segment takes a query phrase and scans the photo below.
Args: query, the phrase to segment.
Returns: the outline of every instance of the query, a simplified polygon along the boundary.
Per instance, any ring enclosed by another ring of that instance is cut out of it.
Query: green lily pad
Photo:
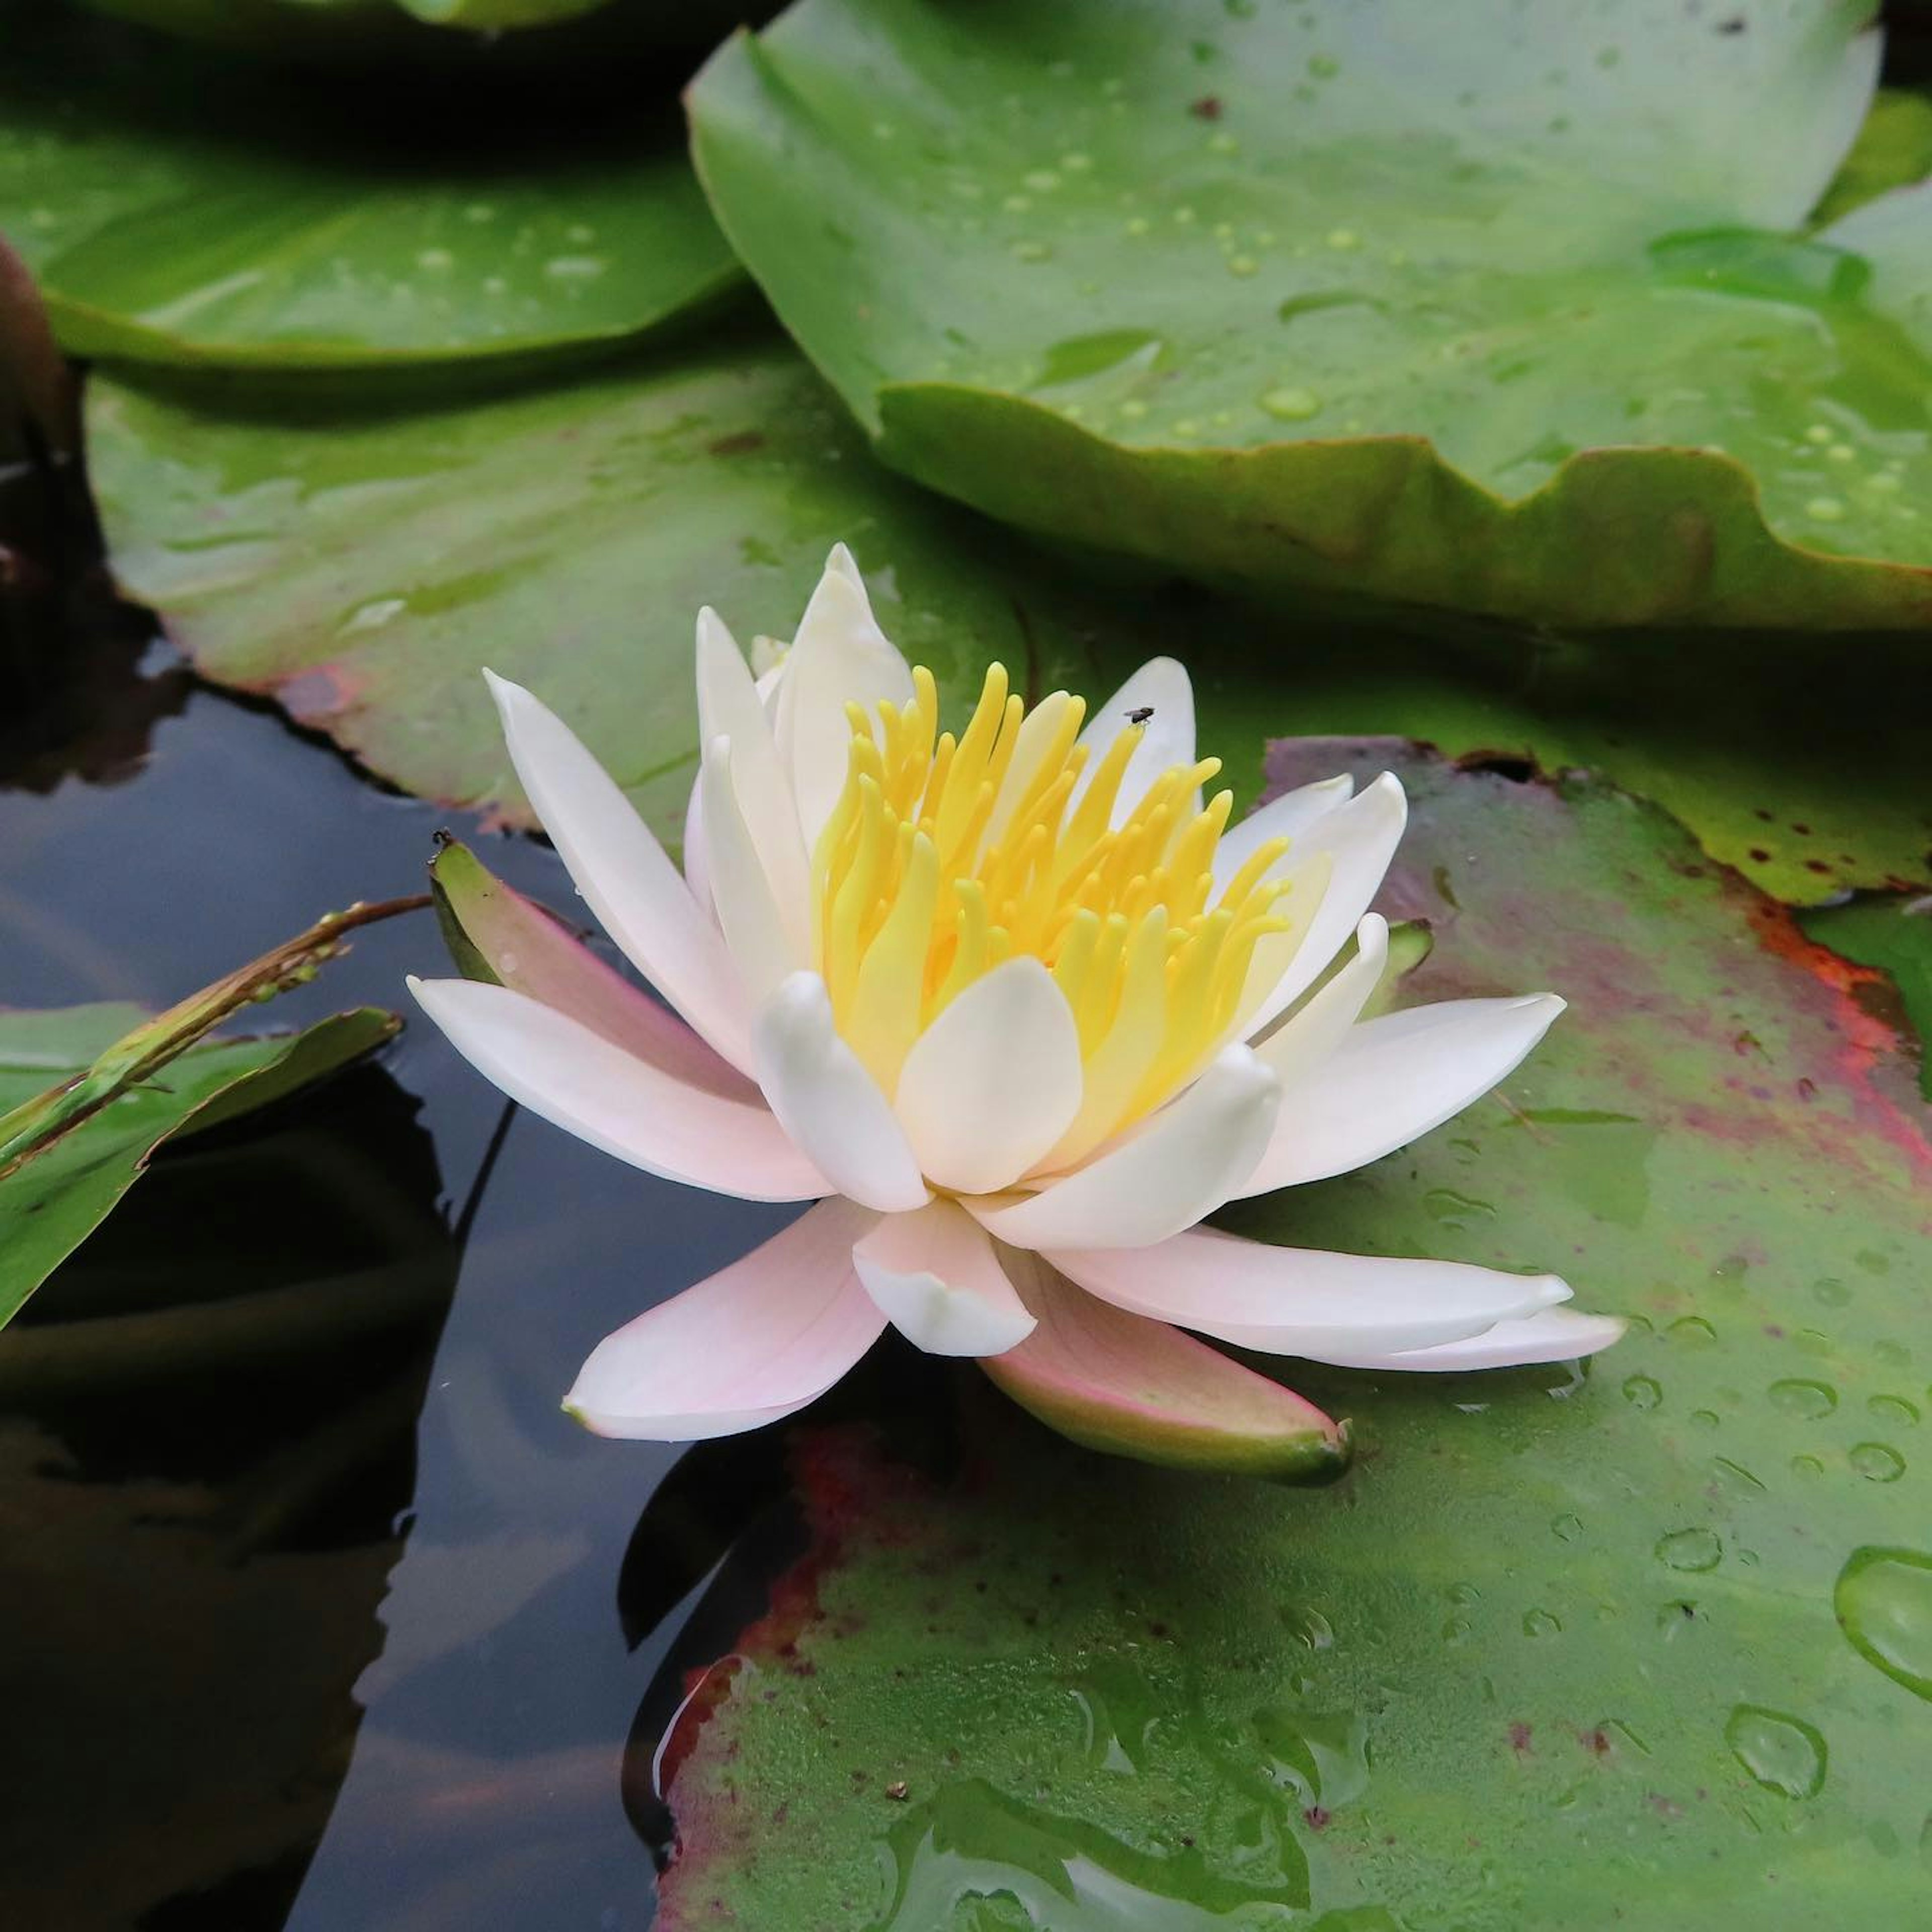
[[[1856,140],[1813,214],[1815,223],[1823,226],[1892,189],[1922,180],[1932,172],[1932,100],[1921,93],[1889,88],[1879,90]]]
[[[1931,718],[1870,695],[1916,676],[1914,640],[1898,636],[1858,640],[1868,681],[1822,679],[1802,643],[1754,639],[1749,676],[1690,638],[1659,633],[1586,643],[1292,620],[1181,593],[1123,590],[1038,556],[880,470],[824,386],[784,346],[746,341],[676,366],[612,368],[584,374],[568,388],[410,412],[280,404],[225,408],[94,376],[88,392],[91,460],[118,576],[212,679],[277,699],[380,774],[410,790],[526,824],[478,670],[487,663],[560,706],[668,839],[680,838],[697,740],[688,655],[696,608],[712,603],[740,634],[788,634],[833,541],[854,545],[888,632],[960,699],[999,657],[1040,692],[1063,683],[1096,700],[1144,658],[1178,649],[1196,670],[1204,748],[1222,757],[1244,802],[1259,788],[1261,735],[1401,731],[1446,749],[1598,768],[1673,810],[1718,856],[1786,899],[1822,900],[1849,886],[1900,887],[1932,878]]]
[[[580,63],[604,52],[671,46],[704,49],[746,16],[746,9],[721,0],[84,0],[94,10],[196,40],[280,59],[349,64],[395,61],[444,65],[466,62],[473,68]]]
[[[1870,100],[1878,52],[1869,4],[1529,10],[1499,0],[1447,8],[1421,0],[1331,6],[997,3],[948,10],[907,0],[801,0],[770,30],[722,48],[692,91],[694,158],[725,232],[788,327],[896,466],[1003,519],[1251,590],[1401,602],[1570,626],[1923,626],[1932,616],[1932,448],[1927,436],[1932,202],[1908,188],[1805,231]]]
[[[170,364],[264,370],[355,370],[583,352],[630,340],[719,297],[741,280],[671,134],[648,112],[626,110],[619,125],[566,128],[538,114],[524,124],[491,102],[437,112],[316,79],[268,75],[82,16],[30,19],[13,33],[0,82],[0,224],[40,280],[58,336],[70,352]]]
[[[1454,769],[1389,742],[1277,746],[1274,780],[1395,764],[1416,807],[1385,909],[1430,919],[1438,943],[1403,988],[1414,999],[1556,986],[1572,1009],[1503,1091],[1417,1145],[1355,1176],[1247,1204],[1231,1226],[1294,1243],[1563,1270],[1584,1305],[1629,1313],[1634,1333],[1587,1367],[1438,1378],[1296,1371],[1288,1378],[1358,1430],[1352,1473],[1319,1493],[1132,1468],[1060,1445],[964,1374],[970,1479],[945,1491],[850,1437],[807,1438],[803,1472],[816,1547],[674,1732],[666,1756],[681,1852],[667,1876],[659,1925],[842,1926],[878,1932],[1103,1932],[1308,1924],[1327,1932],[1561,1926],[1572,1932],[1670,1932],[1706,1922],[1756,1922],[1785,1931],[1915,1922],[1925,1880],[1920,1844],[1932,1747],[1923,1293],[1932,1150],[1906,1040],[1860,1004],[1855,978],[1752,888],[1710,866],[1664,814],[1601,784],[1525,783]]]
[[[1932,1042],[1932,896],[1903,899],[1874,896],[1810,911],[1802,922],[1807,934],[1849,961],[1886,975],[1908,1021],[1923,1042]],[[1932,1052],[1921,1052],[1920,1088],[1924,1096],[1932,1101]]]
[[[412,414],[289,405],[228,416],[158,392],[96,381],[89,393],[92,457],[117,575],[128,594],[155,608],[203,672],[223,682],[268,694],[407,790],[528,824],[480,670],[485,664],[530,686],[580,731],[665,838],[680,838],[698,748],[691,652],[697,610],[714,604],[746,643],[760,631],[788,638],[834,542],[854,547],[886,631],[958,700],[1000,656],[1038,686],[1092,688],[1092,641],[1046,590],[1048,574],[1007,557],[950,509],[876,468],[824,385],[783,346],[746,341],[670,368],[609,367],[568,386]]]

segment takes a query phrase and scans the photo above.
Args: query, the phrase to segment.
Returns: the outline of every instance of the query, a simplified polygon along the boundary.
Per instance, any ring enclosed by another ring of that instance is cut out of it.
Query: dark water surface
[[[720,1200],[625,1168],[502,1103],[422,1022],[384,1059],[260,1119],[164,1154],[118,1214],[0,1336],[0,1704],[8,1738],[0,1826],[0,1923],[20,1932],[254,1927],[638,1930],[650,1923],[655,1892],[649,1749],[676,1701],[678,1659],[665,1658],[727,1538],[775,1495],[770,1450],[712,1450],[633,1532],[680,1451],[591,1438],[557,1409],[583,1355],[608,1330],[762,1240],[790,1211]],[[0,769],[0,1005],[52,1006],[112,997],[165,1005],[336,907],[422,890],[434,829],[459,817],[380,793],[275,718],[199,689],[166,665],[110,676],[86,710],[122,722],[92,762],[122,770],[106,784],[74,776],[46,745]],[[361,1002],[406,1009],[404,972],[447,970],[433,920],[418,914],[358,934],[352,954],[262,1016],[277,1028]],[[326,1345],[278,1346],[272,1300],[243,1352],[210,1342],[196,1304],[276,1294],[376,1310]],[[562,868],[532,841],[486,840],[488,860],[524,889],[559,898]],[[729,1648],[730,1605],[689,1635],[694,1654]]]

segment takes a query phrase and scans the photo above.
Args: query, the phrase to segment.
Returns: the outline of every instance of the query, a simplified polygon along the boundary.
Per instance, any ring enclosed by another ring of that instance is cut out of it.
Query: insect
[[[1125,714],[1128,722],[1133,725],[1144,725],[1153,718],[1155,712],[1153,706],[1141,706],[1131,710]]]

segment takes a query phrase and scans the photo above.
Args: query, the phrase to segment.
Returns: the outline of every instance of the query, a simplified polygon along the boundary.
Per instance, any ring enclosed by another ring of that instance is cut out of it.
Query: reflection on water
[[[476,1190],[502,1108],[428,1029],[412,1027],[390,1058],[285,1110],[267,1136],[244,1129],[166,1152],[118,1216],[0,1339],[0,1666],[10,1741],[30,1739],[37,1774],[0,1814],[0,1924],[83,1932],[190,1928],[536,1930],[564,1924],[640,1932],[652,1916],[653,1858],[626,1814],[622,1769],[628,1730],[676,1630],[738,1525],[776,1495],[776,1478],[703,1490],[709,1526],[623,1553],[640,1510],[678,1452],[589,1438],[556,1408],[584,1354],[610,1328],[766,1237],[788,1211],[722,1202],[625,1170],[524,1117],[502,1134],[490,1186]],[[460,818],[380,794],[262,714],[188,689],[164,667],[150,679],[170,692],[145,766],[102,789],[57,727],[38,737],[32,796],[0,788],[0,1004],[51,1006],[111,996],[164,1004],[333,906],[418,890],[436,826]],[[403,1004],[405,970],[440,969],[441,943],[427,918],[383,926],[266,1018],[288,1025],[358,1001]],[[491,864],[526,890],[555,895],[559,870],[539,846],[492,844]],[[300,1306],[336,1334],[287,1358],[278,1316]]]
[[[194,1139],[163,1162],[0,1342],[0,1503],[9,1742],[32,1750],[33,1785],[10,1802],[0,1864],[0,1914],[9,1924],[89,1930],[170,1923],[167,1901],[198,1896],[243,1924],[274,1922],[299,1878],[356,1734],[351,1686],[380,1642],[373,1612],[398,1547],[392,1526],[411,1493],[412,1426],[455,1272],[455,1252],[434,1208],[436,1168],[410,1103],[382,1072],[361,1069],[304,1107]]]

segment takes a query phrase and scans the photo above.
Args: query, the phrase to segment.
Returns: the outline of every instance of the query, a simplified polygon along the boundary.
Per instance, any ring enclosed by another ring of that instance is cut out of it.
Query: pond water
[[[722,1200],[627,1169],[498,1102],[428,1026],[413,1023],[388,1054],[262,1121],[172,1150],[0,1342],[0,1661],[14,1762],[33,1767],[0,1818],[0,1922],[22,1928],[338,1927],[639,1929],[650,1923],[665,1820],[649,1788],[653,1747],[678,1698],[676,1642],[724,1543],[779,1492],[774,1448],[725,1456],[694,1498],[668,1491],[626,1565],[626,1545],[682,1451],[592,1439],[557,1408],[584,1354],[610,1328],[763,1239],[793,1211]],[[122,998],[163,1006],[335,907],[421,890],[435,829],[461,818],[382,793],[284,727],[153,662],[115,681],[114,711],[152,722],[146,756],[122,742],[113,782],[54,776],[50,757],[15,760],[38,790],[0,790],[0,1002],[26,1006]],[[350,954],[263,1016],[278,1028],[360,1002],[404,1007],[404,974],[444,970],[434,920],[418,914],[365,930]],[[220,1355],[195,1311],[232,1297],[334,1297],[344,1283],[393,1291],[393,1306],[337,1340]],[[148,1323],[119,1331],[124,1360],[62,1377],[80,1321],[140,1312]],[[556,896],[561,870],[534,842],[485,839],[490,862],[527,890]],[[788,1539],[781,1509],[770,1532],[774,1562]]]

